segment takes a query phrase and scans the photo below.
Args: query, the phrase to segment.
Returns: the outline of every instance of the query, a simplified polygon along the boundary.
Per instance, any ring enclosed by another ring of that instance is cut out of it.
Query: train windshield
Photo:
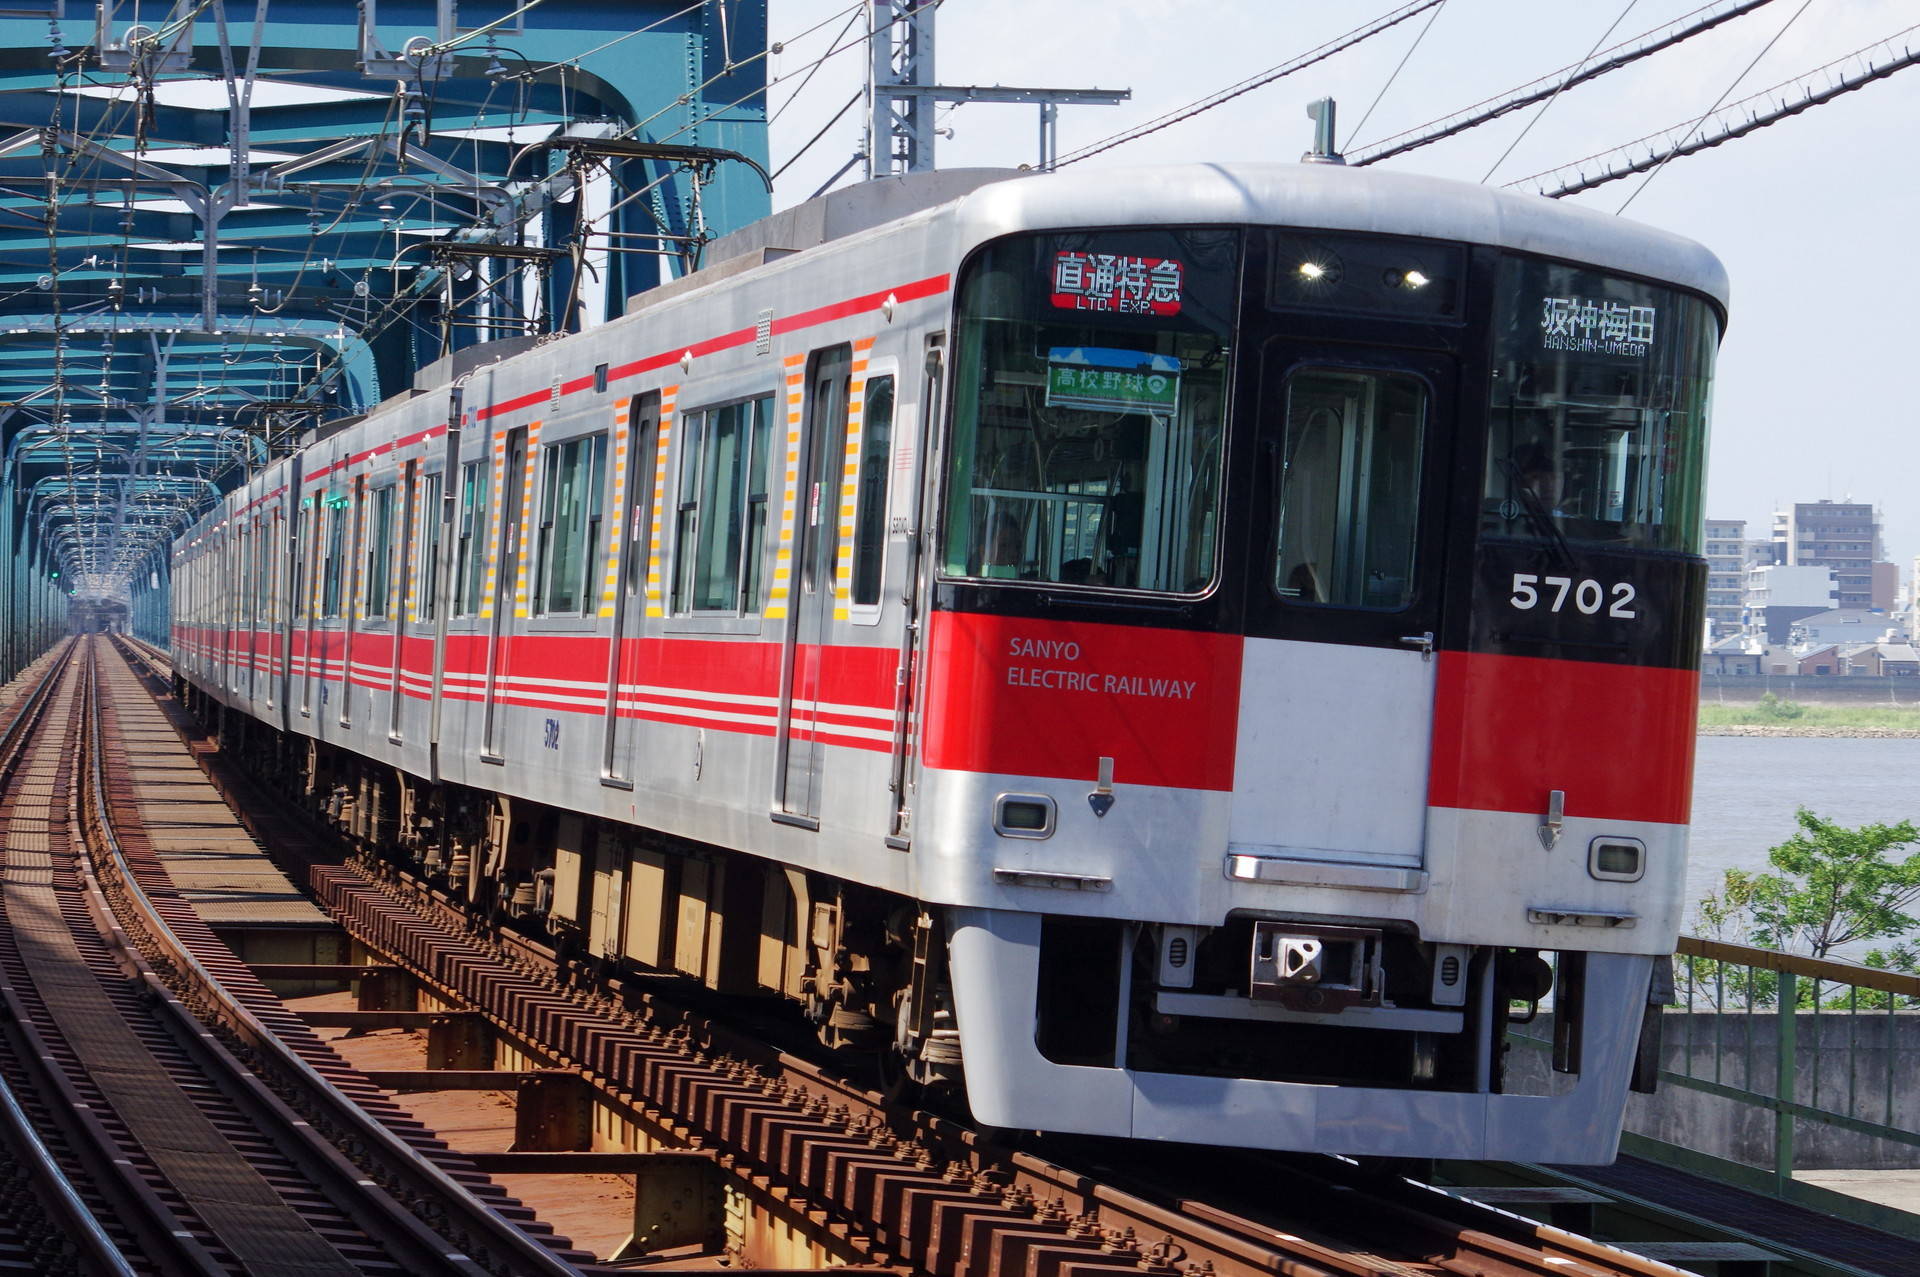
[[[1508,256],[1501,263],[1495,303],[1490,445],[1485,479],[1483,526],[1495,536],[1698,553],[1709,389],[1720,327],[1708,303],[1675,290],[1567,265]]]
[[[1152,229],[1022,235],[992,244],[975,258],[962,284],[954,377],[954,433],[942,563],[947,575],[1177,593],[1203,592],[1215,579],[1229,368],[1241,249],[1239,231]]]

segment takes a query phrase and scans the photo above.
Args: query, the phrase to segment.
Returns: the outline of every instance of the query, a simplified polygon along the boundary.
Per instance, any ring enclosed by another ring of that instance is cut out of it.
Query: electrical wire
[[[769,127],[780,118],[799,98],[820,68],[825,65],[825,59],[815,61],[805,77],[781,106],[770,115],[767,122]],[[863,11],[861,7],[856,6],[851,12],[847,22],[830,42],[830,46],[844,39],[850,29],[861,18]]]
[[[1349,136],[1350,141],[1357,137],[1420,45],[1445,7],[1445,0],[1441,0],[1440,4],[1435,7],[1398,64]]]
[[[1484,185],[1539,122],[1562,93],[1575,82],[1579,72],[1590,62],[1604,42],[1637,5],[1638,0],[1628,0],[1627,5],[1595,42],[1588,52],[1576,66],[1575,75],[1561,81],[1529,120],[1517,136],[1513,138],[1499,156],[1489,167],[1480,180]]]
[[[1772,2],[1768,0],[1717,0],[1633,37],[1584,60],[1502,94],[1361,148],[1350,148],[1346,157],[1349,164],[1364,167],[1449,138],[1598,78],[1713,29]]]
[[[1802,4],[1788,19],[1739,74],[1727,86],[1713,104],[1691,127],[1681,144],[1682,148],[1706,121],[1722,106],[1734,90],[1798,20],[1811,4],[1813,0],[1803,0]],[[1679,148],[1661,159],[1615,211],[1616,215],[1622,214],[1658,175]]]
[[[497,19],[447,40],[430,45],[425,51],[428,56],[446,52],[501,27],[542,4],[546,0],[528,0],[524,4]]]
[[[865,96],[865,89],[855,91],[848,100],[807,143],[802,146],[779,168],[772,173],[771,177],[776,180],[789,169],[825,136],[827,132],[845,116],[847,112]]]
[[[1078,162],[1185,121],[1245,94],[1332,57],[1445,2],[1441,0],[1415,0],[1302,55],[1133,128],[1121,132],[1061,157],[1054,164],[1056,170]]]
[[[1907,44],[1894,51],[1895,43],[1920,33],[1920,27],[1909,27],[1843,58],[1754,95],[1727,105],[1720,115],[1732,121],[1715,133],[1693,137],[1701,122],[1696,119],[1505,185],[1509,189],[1531,185],[1541,194],[1553,199],[1575,194],[1661,166],[1669,160],[1722,145],[1829,102],[1920,63],[1920,54]],[[1588,176],[1587,164],[1622,155],[1641,157]],[[1822,73],[1829,78],[1825,89],[1809,89],[1806,83]],[[1835,76],[1835,70],[1859,59],[1863,64],[1860,70]],[[1885,49],[1885,61],[1873,61],[1864,55]],[[1559,186],[1549,190],[1546,179],[1563,176]],[[1664,151],[1648,146],[1656,141],[1666,144]],[[1672,139],[1683,136],[1691,139],[1677,144]]]
[[[700,124],[761,94],[778,84],[801,76],[803,81],[792,97],[797,97],[799,92],[826,61],[853,48],[865,45],[872,39],[872,32],[850,41],[843,39],[852,25],[851,19],[845,24],[827,52],[785,74],[773,78],[768,84],[759,87],[736,101],[699,113],[675,130],[673,136],[698,128]],[[357,317],[360,321],[353,325],[364,340],[397,317],[418,326],[418,321],[405,312],[418,299],[410,295],[411,288],[381,302],[376,311]],[[322,392],[345,374],[344,349],[335,349],[327,367],[305,386],[302,393],[313,395],[317,403]],[[332,230],[348,215],[365,193],[370,184],[372,161],[377,155],[377,150],[370,148],[369,160],[360,177],[345,194],[340,211],[326,229]],[[295,294],[318,237],[310,237],[308,248],[301,258],[302,264],[296,269],[294,282],[286,291],[286,296],[271,309],[275,314],[282,309]],[[856,4],[833,14],[808,28],[793,39],[801,40],[849,14],[856,21],[862,6]],[[81,171],[92,168],[99,160],[95,157],[71,152],[66,158],[66,167],[71,171]],[[258,315],[250,313],[245,324],[231,334],[241,340],[243,346],[253,342]],[[675,175],[669,172],[622,200],[624,204],[671,179]],[[783,47],[777,44],[729,68],[722,75],[736,73],[742,67],[768,55],[772,48]],[[563,74],[569,66],[578,66],[580,60],[595,51],[591,50],[573,58],[549,65],[548,69],[560,69]],[[674,108],[670,107],[624,130],[621,135],[631,135]],[[708,88],[722,76],[716,75],[707,79],[685,96],[689,99]],[[392,99],[379,137],[390,131],[394,106],[398,99]],[[186,20],[182,17],[169,26],[169,34],[175,34],[186,31]],[[695,11],[711,0],[701,0],[679,11],[679,17]],[[55,189],[56,200],[70,197],[71,186],[63,189],[58,184]],[[216,377],[216,383],[228,386],[228,373],[224,368]],[[480,224],[479,216],[468,218],[467,229],[477,229]],[[851,108],[851,102],[829,122],[829,128]],[[672,19],[675,15],[641,29],[650,29]],[[204,0],[194,14],[207,9],[209,0]],[[608,45],[642,32],[636,31],[612,41]],[[224,474],[231,470],[231,465],[218,468],[217,473]],[[592,233],[593,222],[583,226],[583,232]],[[530,84],[534,79],[530,73],[526,78]],[[562,84],[563,95],[570,87]],[[294,250],[279,250],[291,255]],[[614,210],[610,208],[604,216],[609,216]],[[939,0],[925,0],[930,5]],[[107,119],[105,112],[101,124]],[[786,105],[791,105],[791,96]],[[449,194],[458,194],[456,189]]]

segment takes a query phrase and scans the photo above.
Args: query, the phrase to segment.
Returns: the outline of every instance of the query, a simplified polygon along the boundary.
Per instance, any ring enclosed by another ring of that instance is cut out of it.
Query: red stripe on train
[[[1095,781],[1100,757],[1112,757],[1115,783],[1232,791],[1244,640],[1241,636],[941,612],[930,623],[925,759],[934,768]]]
[[[1564,791],[1566,816],[1681,824],[1689,819],[1699,680],[1696,671],[1443,651],[1436,674],[1434,749],[1428,802],[1430,806],[1544,814],[1552,790]]]

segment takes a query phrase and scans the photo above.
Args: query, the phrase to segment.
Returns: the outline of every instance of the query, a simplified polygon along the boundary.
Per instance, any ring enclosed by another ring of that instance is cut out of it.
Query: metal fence
[[[1920,1167],[1920,1088],[1911,1084],[1920,1070],[1920,977],[1833,960],[1826,960],[1694,937],[1682,937],[1675,959],[1675,999],[1663,1021],[1662,1084],[1715,1097],[1772,1115],[1764,1125],[1767,1157],[1754,1157],[1751,1137],[1741,1142],[1748,1154],[1734,1159],[1769,1170],[1782,1191],[1796,1169]]]
[[[1920,976],[1683,935],[1673,961],[1674,993],[1661,1018],[1659,1093],[1631,1098],[1622,1150],[1800,1204],[1915,1236],[1916,1217],[1820,1187],[1795,1174],[1829,1170],[1911,1170],[1920,1167]],[[1530,1048],[1522,1067],[1542,1071],[1552,1042],[1551,1015],[1512,1033],[1515,1048]]]

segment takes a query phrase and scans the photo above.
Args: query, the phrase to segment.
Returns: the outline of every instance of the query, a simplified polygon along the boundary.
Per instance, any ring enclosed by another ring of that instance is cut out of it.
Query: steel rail
[[[0,1076],[0,1137],[12,1150],[35,1189],[35,1197],[79,1253],[76,1258],[83,1271],[122,1277],[134,1277],[119,1247],[84,1200],[4,1078]],[[0,794],[11,781],[31,727],[37,726],[58,684],[77,638],[68,640],[67,651],[53,658],[35,688],[19,703],[0,740]]]
[[[5,1128],[4,1139],[36,1188],[36,1197],[66,1238],[80,1249],[79,1263],[84,1272],[110,1274],[116,1277],[135,1277],[135,1272],[65,1174],[4,1079],[0,1077],[0,1122]]]
[[[0,787],[10,781],[19,753],[24,742],[25,724],[43,711],[46,703],[58,681],[60,673],[79,640],[77,636],[67,638],[67,652],[50,661],[40,680],[22,700],[16,703],[17,711],[0,734]]]
[[[20,994],[11,983],[0,983],[0,1004],[6,1008],[5,1031],[18,1048],[14,1056],[39,1095],[45,1097],[52,1125],[61,1131],[79,1168],[102,1188],[103,1195],[120,1207],[114,1212],[144,1254],[169,1272],[214,1276],[227,1270],[185,1227],[184,1223],[124,1153],[123,1142],[109,1130],[99,1111],[85,1101],[70,1075],[60,1067],[53,1045],[43,1038]],[[76,664],[77,640],[53,662],[50,687],[56,687],[72,665]],[[7,757],[8,779],[25,748],[19,741]],[[42,697],[35,710],[39,714],[52,704],[51,697]],[[47,748],[64,749],[66,730]],[[49,806],[46,816],[51,830],[55,819]],[[71,829],[71,800],[67,812]],[[44,716],[31,724],[42,726]]]
[[[333,1119],[364,1141],[420,1189],[457,1206],[514,1273],[550,1277],[577,1277],[578,1270],[498,1213],[447,1172],[421,1156],[397,1134],[371,1116],[270,1029],[211,972],[168,923],[140,883],[113,829],[103,765],[104,751],[96,748],[88,758],[86,796],[101,855],[114,866],[120,885],[141,915],[149,935],[175,964],[176,969],[212,1002],[227,1025],[296,1079]],[[450,1271],[478,1276],[489,1271],[466,1254],[443,1245],[438,1258]],[[89,706],[92,740],[100,740],[98,699]]]
[[[73,865],[98,934],[112,946],[123,969],[152,997],[151,1019],[180,1053],[181,1064],[220,1087],[227,1111],[244,1119],[249,1128],[269,1136],[298,1192],[316,1189],[340,1214],[340,1220],[359,1229],[397,1262],[431,1256],[438,1247],[401,1252],[393,1242],[408,1240],[406,1231],[393,1228],[394,1209],[355,1210],[356,1204],[383,1203],[380,1195],[368,1191],[344,1155],[318,1138],[278,1096],[213,1036],[149,963],[122,920],[108,885],[95,871],[102,828],[90,799],[89,765],[107,753],[100,720],[101,686],[96,645],[86,645],[81,724],[75,759],[75,780],[68,788],[68,819],[82,853]],[[261,1257],[240,1252],[236,1236],[200,1210],[200,1199],[177,1184],[205,1228],[251,1272]],[[286,1191],[262,1170],[262,1178],[284,1197]],[[268,1227],[266,1220],[249,1220],[249,1229]],[[161,1173],[172,1178],[172,1169],[160,1163]],[[369,1226],[368,1213],[379,1217]]]
[[[1374,1251],[1375,1239],[1390,1231],[1393,1251],[1422,1254],[1421,1270],[1500,1277],[1674,1277],[1670,1266],[1481,1205],[1410,1185],[1370,1183],[1358,1177],[1309,1189],[1315,1176],[1298,1170],[1303,1215],[1333,1216],[1335,1199],[1357,1203],[1354,1222],[1344,1235],[1318,1217],[1311,1228],[1264,1224],[1152,1182],[1129,1188],[1029,1153],[1007,1150],[961,1124],[932,1114],[904,1112],[871,1091],[645,991],[634,1000],[652,1023],[632,1052],[655,1060],[621,1077],[606,1070],[624,1054],[559,1020],[591,1018],[591,1008],[536,983],[522,998],[565,1002],[541,1032],[510,1022],[511,987],[542,947],[520,936],[499,936],[501,953],[517,955],[521,969],[458,970],[445,943],[460,911],[454,901],[406,872],[383,867],[383,877],[344,891],[336,874],[330,891],[338,901],[356,893],[365,902],[341,918],[342,924],[446,999],[485,989],[477,1008],[498,1026],[579,1067],[597,1087],[629,1093],[671,1115],[674,1122],[722,1147],[742,1172],[783,1181],[809,1201],[842,1212],[930,1273],[962,1272],[923,1247],[956,1225],[932,1225],[929,1235],[901,1231],[911,1212],[891,1213],[879,1183],[946,1202],[946,1209],[965,1218],[975,1252],[996,1245],[996,1235],[1057,1235],[1035,1244],[1068,1254],[1090,1246],[1107,1264],[1123,1256],[1122,1271],[1161,1273],[1196,1264],[1220,1274],[1287,1273],[1297,1277],[1404,1277],[1414,1262]],[[405,926],[393,912],[401,909],[436,936],[432,949],[444,970],[428,972],[400,945]],[[919,1168],[868,1172],[861,1192],[830,1169],[851,1159],[871,1166],[920,1159]],[[781,1140],[762,1146],[752,1133],[757,1120],[778,1124]],[[1125,1178],[1152,1181],[1145,1169]]]

